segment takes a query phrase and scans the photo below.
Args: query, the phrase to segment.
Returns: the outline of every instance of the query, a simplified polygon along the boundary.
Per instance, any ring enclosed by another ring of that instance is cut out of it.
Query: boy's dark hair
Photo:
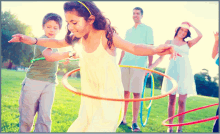
[[[43,19],[43,26],[49,21],[53,20],[54,21],[58,23],[59,27],[60,30],[62,26],[62,20],[61,16],[55,13],[49,13],[45,15]]]
[[[141,15],[143,15],[143,9],[139,7],[136,7],[132,10],[140,10],[141,11]]]

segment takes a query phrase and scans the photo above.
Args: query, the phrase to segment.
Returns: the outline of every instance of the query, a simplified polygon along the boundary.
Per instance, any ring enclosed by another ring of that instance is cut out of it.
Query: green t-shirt
[[[57,77],[58,65],[59,61],[51,62],[44,60],[38,60],[40,61],[36,61],[31,64],[28,71],[27,72],[26,77],[31,79],[43,81],[47,81],[49,82],[58,84]],[[42,53],[46,48],[46,47],[35,45],[34,52],[34,59],[44,57],[42,54]],[[58,49],[52,49],[53,52],[58,52]],[[39,37],[42,38],[48,38],[48,37],[44,35],[45,36]]]

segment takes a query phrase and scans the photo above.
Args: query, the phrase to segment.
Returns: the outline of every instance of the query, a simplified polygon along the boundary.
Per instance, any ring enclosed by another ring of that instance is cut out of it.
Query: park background
[[[141,1],[135,2],[129,1],[125,2],[119,1],[95,1],[95,3],[105,16],[111,20],[112,27],[114,25],[121,38],[125,38],[126,31],[134,25],[132,17],[132,9],[137,6],[143,8],[144,12],[142,22],[153,29],[154,41],[154,45],[164,44],[166,40],[172,40],[175,33],[175,28],[179,26],[183,21],[187,21],[200,30],[203,35],[202,39],[194,46],[190,50],[190,54],[189,56],[196,83],[197,93],[203,96],[202,100],[200,96],[190,98],[187,105],[189,109],[199,107],[200,102],[202,106],[218,102],[218,98],[219,79],[218,68],[211,56],[212,50],[214,43],[214,32],[218,31],[219,27],[219,5],[218,1],[214,2],[204,1],[193,2],[187,1],[163,1],[165,2],[158,1],[154,2],[150,1]],[[59,14],[63,19],[63,26],[60,32],[57,36],[57,39],[63,39],[66,33],[66,25],[63,7],[64,1],[60,2],[26,1],[1,1],[1,30],[2,34],[1,43],[1,61],[2,72],[1,70],[2,80],[1,90],[2,98],[2,121],[1,119],[2,132],[18,132],[18,120],[19,114],[17,110],[18,106],[18,101],[20,93],[20,83],[25,76],[25,72],[22,72],[22,68],[28,68],[30,61],[33,57],[33,47],[20,43],[14,43],[10,44],[6,42],[10,40],[12,35],[18,33],[22,33],[34,37],[41,37],[44,33],[42,29],[42,19],[47,13],[52,12]],[[78,108],[73,107],[76,110],[73,118],[70,118],[73,115],[67,111],[59,109],[67,108],[71,111],[72,106],[71,105],[73,102],[79,105],[80,99],[70,93],[64,89],[60,82],[57,88],[56,96],[53,108],[54,112],[59,111],[57,114],[53,114],[52,117],[57,118],[65,113],[69,114],[69,126],[76,116],[77,117]],[[78,62],[73,62],[68,65],[59,64],[59,80],[61,80],[63,74],[73,69],[78,68]],[[159,95],[163,77],[154,73],[156,90],[155,94]],[[154,106],[159,105],[163,106],[156,111],[167,111],[167,98],[164,98],[164,101],[160,100],[155,100]],[[167,55],[166,58],[154,69],[164,73],[169,61]],[[151,131],[143,129],[143,132],[164,132],[166,127],[157,128],[153,126]],[[166,119],[168,113],[164,112],[158,117],[158,112],[154,112],[150,115],[159,118]],[[72,86],[77,80],[80,89],[80,75],[78,74],[72,77]],[[212,121],[201,130],[201,132],[211,132]],[[65,132],[67,127],[57,127],[52,129],[53,132]],[[190,29],[193,39],[197,36],[196,32],[192,29]],[[203,114],[196,114],[199,119],[205,118]],[[118,48],[117,55],[118,60],[121,52]],[[62,103],[56,104],[56,99],[60,99]],[[8,111],[13,112],[10,116],[7,116]],[[158,127],[161,126],[161,122],[157,120]],[[130,130],[119,130],[119,132],[126,132]],[[150,80],[148,80],[147,87],[150,87]],[[70,48],[65,48],[60,51],[65,51]],[[158,57],[159,56],[154,56],[154,62]],[[199,101],[207,99],[207,102]],[[193,130],[187,132],[198,132]],[[68,104],[64,104],[67,102],[66,99],[68,100]],[[61,97],[65,95],[65,99]],[[196,104],[191,100],[196,101]],[[215,107],[212,111],[215,111]],[[193,121],[194,119],[189,118]]]

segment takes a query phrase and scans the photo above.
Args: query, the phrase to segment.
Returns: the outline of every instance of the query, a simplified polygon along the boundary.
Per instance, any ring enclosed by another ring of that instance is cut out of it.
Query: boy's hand
[[[171,59],[173,58],[175,60],[177,56],[183,57],[181,55],[174,50],[173,46],[171,46],[168,44],[164,44],[162,45],[161,45],[157,47],[156,48],[155,50],[156,54],[160,55],[160,56],[164,55],[171,54],[170,60]]]
[[[11,43],[16,42],[20,42],[30,45],[34,45],[36,43],[36,39],[25,35],[20,34],[16,34],[11,36],[14,37],[9,41],[7,42]]]
[[[217,33],[213,32],[214,34],[215,40],[215,41],[219,41],[219,32],[215,32]]]

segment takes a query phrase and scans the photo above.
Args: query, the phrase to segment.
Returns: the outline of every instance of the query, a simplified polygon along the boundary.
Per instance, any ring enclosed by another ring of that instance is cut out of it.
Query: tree
[[[219,88],[217,83],[216,82],[217,77],[216,79],[215,76],[213,81],[212,81],[207,69],[202,69],[202,71],[201,72],[194,75],[196,86],[197,93],[202,95],[209,96],[218,97],[218,90]]]
[[[218,72],[217,76],[213,77],[214,80],[213,81],[217,83],[219,80],[219,74]]]
[[[79,62],[77,61],[71,61],[69,64],[65,65],[61,63],[59,64],[58,71],[61,72],[66,73],[75,69],[79,68]],[[79,78],[80,78],[80,72],[76,72],[76,77]]]
[[[9,43],[7,42],[11,39],[13,34],[21,33],[33,37],[33,34],[30,32],[32,31],[31,27],[19,21],[15,15],[11,14],[11,12],[9,11],[4,11],[6,12],[1,12],[1,26],[2,36],[1,40],[2,48],[1,54],[2,58],[2,62],[8,61],[8,59],[10,63],[8,67],[9,68],[11,68],[13,62],[15,65],[19,65],[23,62],[25,66],[29,66],[31,58],[33,57],[33,47],[22,43]]]
[[[154,79],[154,84],[155,84],[154,88],[161,89],[162,84],[163,80],[163,76],[160,75],[156,73],[153,73]],[[165,69],[163,68],[156,67],[155,69],[154,67],[154,70],[162,73],[165,73]],[[146,87],[151,88],[151,79],[149,76],[147,82]]]

